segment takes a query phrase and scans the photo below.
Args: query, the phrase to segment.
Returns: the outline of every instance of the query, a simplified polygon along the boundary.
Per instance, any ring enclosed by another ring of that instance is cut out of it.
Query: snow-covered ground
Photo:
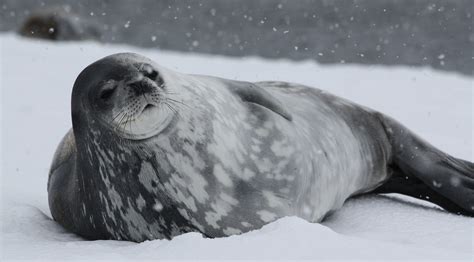
[[[196,233],[185,234],[170,241],[164,240],[147,241],[139,244],[120,241],[87,241],[67,232],[51,220],[47,200],[46,184],[49,165],[58,142],[71,125],[70,110],[70,95],[75,78],[84,67],[102,57],[113,53],[128,51],[140,53],[153,59],[164,66],[183,72],[205,74],[241,80],[285,80],[315,86],[391,115],[441,149],[457,157],[473,161],[473,78],[427,69],[400,67],[375,67],[348,65],[321,66],[312,62],[292,62],[284,60],[266,60],[254,58],[235,58],[157,51],[117,45],[105,45],[88,42],[57,43],[29,40],[3,33],[0,37],[1,51],[0,77],[1,89],[1,211],[0,251],[2,259],[95,259],[126,260],[149,259],[324,259],[430,260],[437,259],[473,261],[473,249],[474,219],[453,215],[421,202],[395,196],[369,196],[348,201],[343,208],[322,224],[312,224],[294,217],[284,218],[251,233],[219,239],[205,239]]]

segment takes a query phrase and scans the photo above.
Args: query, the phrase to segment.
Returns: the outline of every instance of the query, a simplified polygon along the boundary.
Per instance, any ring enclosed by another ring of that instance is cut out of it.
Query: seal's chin
[[[120,136],[127,139],[136,140],[141,140],[149,138],[154,136],[158,134],[164,130],[170,123],[173,117],[173,112],[170,111],[168,107],[155,104],[146,104],[138,115],[132,119],[120,123],[114,122],[116,133]]]

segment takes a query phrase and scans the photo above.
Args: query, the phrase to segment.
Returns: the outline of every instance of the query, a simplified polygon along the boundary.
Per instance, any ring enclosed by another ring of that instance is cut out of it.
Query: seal
[[[86,40],[100,40],[102,33],[98,24],[87,19],[85,19],[72,12],[70,6],[62,6],[60,7],[53,7],[34,11],[24,20],[18,31],[19,34],[26,37],[37,38],[55,41]]]
[[[430,201],[451,212],[472,216],[474,212],[474,165],[441,152],[389,117],[317,89],[295,84],[279,82],[239,82],[207,76],[181,74],[160,66],[149,59],[135,54],[123,53],[106,57],[83,69],[75,82],[72,94],[72,128],[63,139],[55,154],[48,180],[49,204],[53,218],[67,229],[89,239],[119,239],[139,242],[144,240],[170,238],[189,231],[199,232],[208,237],[222,237],[254,230],[283,216],[297,216],[312,222],[318,222],[337,209],[350,197],[368,193],[400,193]]]

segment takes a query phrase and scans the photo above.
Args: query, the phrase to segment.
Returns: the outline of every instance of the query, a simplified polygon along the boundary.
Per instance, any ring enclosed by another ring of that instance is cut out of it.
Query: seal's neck
[[[94,224],[99,225],[113,239],[126,239],[139,242],[149,239],[157,239],[170,238],[177,234],[194,230],[177,210],[173,202],[164,191],[161,181],[161,176],[159,164],[145,141],[134,141],[121,139],[113,134],[96,132],[91,126],[91,131],[81,135],[78,139],[78,157],[80,158],[78,167],[79,191],[82,192],[81,198],[85,204],[86,219],[92,217]],[[135,224],[137,220],[144,223]],[[154,226],[147,227],[150,224]]]

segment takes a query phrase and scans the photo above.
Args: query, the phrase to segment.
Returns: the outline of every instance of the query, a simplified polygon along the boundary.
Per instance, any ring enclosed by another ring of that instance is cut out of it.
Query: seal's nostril
[[[158,72],[155,70],[154,70],[152,66],[148,64],[142,64],[140,67],[140,71],[143,75],[145,77],[150,79],[154,81],[156,80],[158,76]]]
[[[152,71],[148,71],[143,75],[148,78],[149,78],[154,81],[155,81],[158,76],[158,72],[155,70],[150,70]]]

